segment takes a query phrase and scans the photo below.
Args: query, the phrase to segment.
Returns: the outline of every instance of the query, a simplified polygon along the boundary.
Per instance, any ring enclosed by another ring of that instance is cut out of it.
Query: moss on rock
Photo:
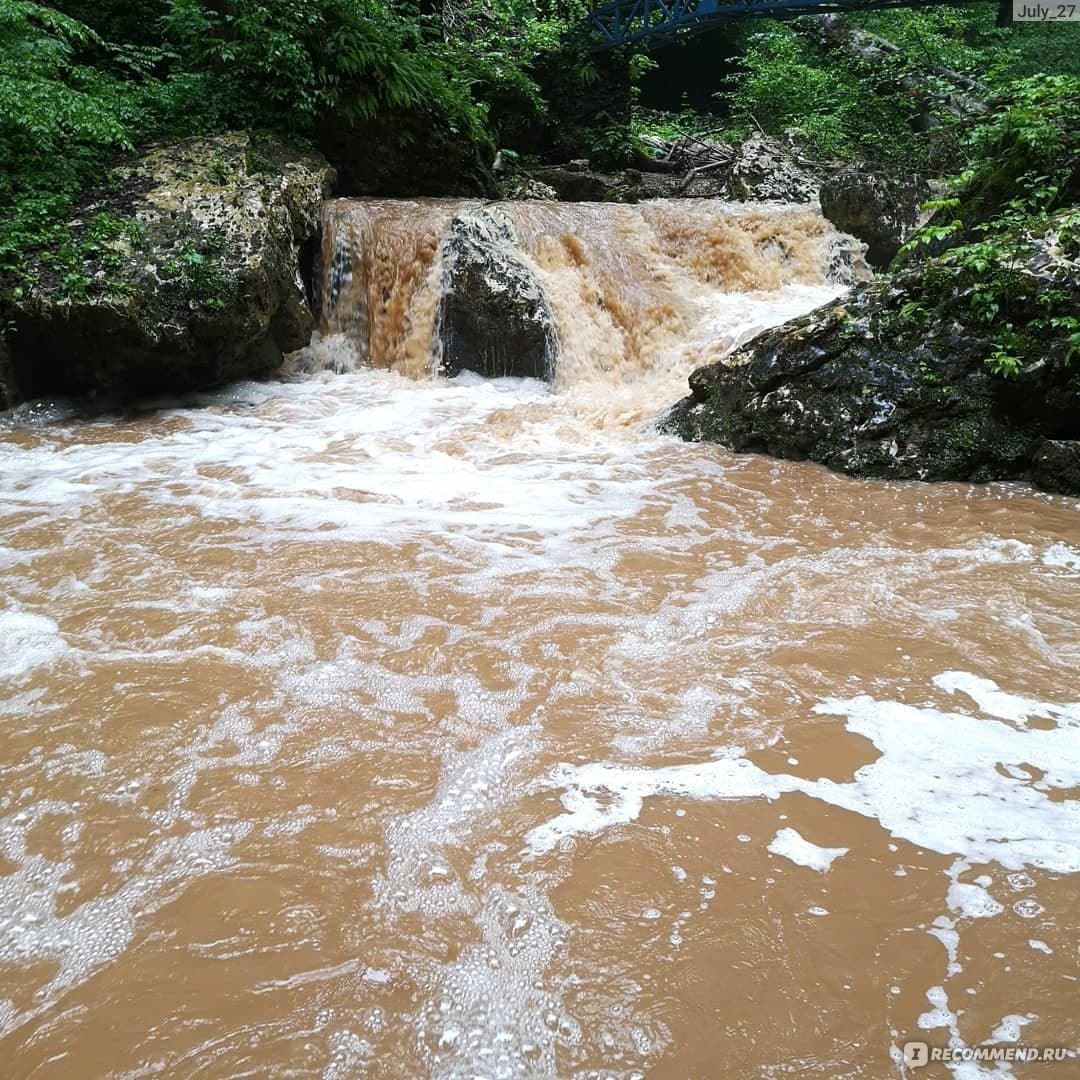
[[[296,150],[272,138],[241,132],[160,145],[115,166],[105,185],[87,194],[69,225],[70,242],[58,249],[33,253],[1,297],[10,355],[4,389],[8,402],[55,394],[99,394],[124,397],[210,385],[231,378],[265,374],[279,364],[283,353],[303,346],[314,323],[300,268],[301,251],[320,228],[321,204],[333,184],[333,172],[319,155]]]
[[[897,316],[907,297],[901,286],[879,282],[859,287],[847,302],[829,305],[787,325],[765,332],[726,360],[694,371],[690,379],[691,395],[671,409],[662,426],[688,440],[717,442],[737,451],[765,452],[781,458],[816,461],[853,476],[897,479],[986,481],[1032,475],[1040,483],[1047,470],[1032,469],[1040,439],[1065,437],[1080,420],[1080,373],[1060,352],[1048,351],[1046,360],[1007,380],[993,374],[986,362],[987,334],[944,314],[919,323]],[[1055,475],[1069,477],[1069,469],[1057,469]],[[1057,480],[1064,491],[1072,481]]]

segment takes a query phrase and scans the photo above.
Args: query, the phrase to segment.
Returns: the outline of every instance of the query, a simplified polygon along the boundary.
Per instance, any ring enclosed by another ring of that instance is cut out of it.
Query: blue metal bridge
[[[780,16],[877,10],[895,8],[920,8],[945,5],[955,6],[968,0],[611,0],[590,12],[588,23],[594,39],[593,51],[602,51],[640,41],[651,50],[683,38],[711,30],[733,19],[759,16]]]

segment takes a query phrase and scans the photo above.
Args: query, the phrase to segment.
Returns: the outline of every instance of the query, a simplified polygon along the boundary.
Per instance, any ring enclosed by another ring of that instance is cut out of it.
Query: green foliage
[[[0,0],[0,158],[6,166],[0,173],[0,277],[16,269],[22,251],[37,247],[52,247],[61,252],[69,238],[61,224],[79,187],[109,154],[133,145],[124,121],[121,84],[83,62],[90,51],[104,45],[90,28],[62,13],[27,0]],[[69,286],[77,290],[82,284],[73,269]]]
[[[996,27],[997,4],[985,3],[954,8],[940,7],[923,10],[898,10],[849,15],[852,23],[901,47],[908,68],[925,72],[937,67],[945,67],[977,79],[994,89],[1003,88],[1015,80],[1038,74],[1060,74],[1080,76],[1080,23],[1019,23],[1007,28]]]
[[[306,131],[323,112],[340,107],[345,114],[369,118],[384,110],[425,108],[442,112],[462,107],[458,83],[429,52],[418,50],[419,22],[395,16],[381,0],[279,0],[273,3],[253,3],[248,0],[170,0],[162,25],[164,41],[175,50],[183,69],[203,79],[203,88],[214,105],[218,126],[269,126],[293,133]]]
[[[528,66],[559,45],[564,30],[585,12],[581,0],[566,0],[545,8],[515,0],[464,4],[452,33],[445,33],[436,15],[390,0],[81,0],[38,3],[33,0],[0,0],[0,197],[0,279],[20,277],[24,255],[35,250],[70,251],[76,242],[66,224],[80,190],[102,181],[114,156],[155,139],[251,127],[302,137],[329,115],[340,123],[388,114],[420,114],[450,133],[480,144],[493,142],[500,124],[491,121],[492,101],[502,115],[542,114],[547,105]],[[83,287],[74,269],[70,289]],[[581,76],[597,73],[583,62]]]
[[[896,94],[880,94],[876,88],[882,74],[853,59],[836,55],[825,56],[819,45],[795,23],[771,23],[747,37],[738,72],[728,80],[729,88],[723,95],[737,136],[757,127],[777,136],[789,129],[797,129],[815,153],[824,158],[849,161],[867,157],[882,162],[907,162],[919,157],[919,143],[912,126],[919,107],[912,99]]]
[[[0,0],[0,152],[7,168],[0,174],[0,199],[9,198],[19,173],[54,159],[59,169],[58,188],[73,174],[79,164],[69,156],[73,149],[77,158],[86,146],[125,146],[126,131],[112,110],[103,107],[92,91],[94,72],[76,62],[78,51],[99,41],[87,27],[57,12],[26,0]]]
[[[971,130],[963,143],[968,166],[950,182],[948,194],[928,205],[936,211],[930,223],[912,238],[902,253],[905,286],[912,297],[900,314],[933,309],[958,316],[989,333],[988,367],[998,376],[1015,376],[1027,365],[1058,351],[1067,362],[1080,353],[1080,318],[1075,314],[1080,290],[1074,267],[1080,258],[1080,118],[1080,76],[1036,76],[1013,84],[994,112]]]
[[[80,191],[104,178],[107,165],[117,154],[156,139],[242,128],[270,129],[294,138],[310,135],[326,117],[337,123],[410,115],[479,146],[495,146],[502,130],[521,116],[541,117],[547,108],[536,77],[556,52],[565,56],[564,34],[586,14],[585,0],[450,0],[421,8],[393,0],[81,0],[0,0],[0,217],[0,278],[18,275],[22,254],[39,249],[57,250],[71,240],[64,224]],[[567,73],[584,85],[600,76],[583,50]]]
[[[191,243],[184,244],[174,257],[161,267],[161,274],[166,279],[178,279],[190,301],[209,311],[218,311],[224,309],[228,295],[228,289],[235,287],[222,271],[220,259],[221,243],[217,236],[210,234],[198,245]]]
[[[937,7],[925,10],[899,10],[846,15],[846,21],[894,45],[898,52],[870,65],[823,45],[816,23],[810,19],[768,24],[762,30],[745,31],[740,69],[720,96],[733,121],[734,134],[744,134],[757,125],[776,136],[789,128],[798,129],[819,157],[844,161],[868,159],[882,166],[942,172],[952,167],[965,119],[937,106],[931,99],[949,100],[956,88],[940,74],[944,70],[955,72],[994,92],[1007,90],[1019,77],[1040,74],[1080,77],[1080,24],[1021,24],[1005,29],[995,27],[996,4],[980,3],[957,8]],[[913,75],[921,89],[917,94],[908,88]]]

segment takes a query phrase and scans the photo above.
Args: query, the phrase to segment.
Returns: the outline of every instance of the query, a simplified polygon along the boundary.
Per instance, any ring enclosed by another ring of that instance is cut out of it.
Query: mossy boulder
[[[1040,483],[1050,470],[1035,468],[1036,454],[1046,441],[1080,437],[1080,369],[1059,351],[1008,380],[992,373],[985,362],[989,347],[986,334],[947,315],[917,326],[900,316],[905,293],[897,285],[878,282],[858,287],[851,297],[761,335],[727,359],[696,370],[690,378],[691,395],[671,409],[662,426],[690,441],[714,441],[736,451],[764,452],[782,458],[815,461],[850,475],[896,479],[985,481],[1032,476]],[[1058,467],[1056,489],[1080,495],[1076,473]]]
[[[62,250],[39,252],[28,258],[20,280],[5,287],[0,306],[9,328],[3,388],[9,405],[30,398],[55,395],[101,395],[123,398],[209,386],[233,378],[264,375],[280,364],[283,354],[306,345],[313,326],[309,277],[305,264],[314,254],[323,200],[331,191],[335,174],[321,156],[241,132],[158,145],[114,167],[105,185],[86,195],[70,225],[71,240]]]
[[[1045,439],[1038,443],[1034,450],[1032,470],[1033,478],[1038,485],[1045,490],[1058,493],[1076,495],[1080,494],[1080,440],[1063,440]]]

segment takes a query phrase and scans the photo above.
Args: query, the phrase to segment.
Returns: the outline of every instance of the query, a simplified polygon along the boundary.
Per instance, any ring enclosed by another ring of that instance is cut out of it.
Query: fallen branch
[[[729,163],[726,161],[718,161],[712,163],[692,168],[686,175],[675,190],[677,194],[683,194],[695,178],[702,173],[722,167]]]

